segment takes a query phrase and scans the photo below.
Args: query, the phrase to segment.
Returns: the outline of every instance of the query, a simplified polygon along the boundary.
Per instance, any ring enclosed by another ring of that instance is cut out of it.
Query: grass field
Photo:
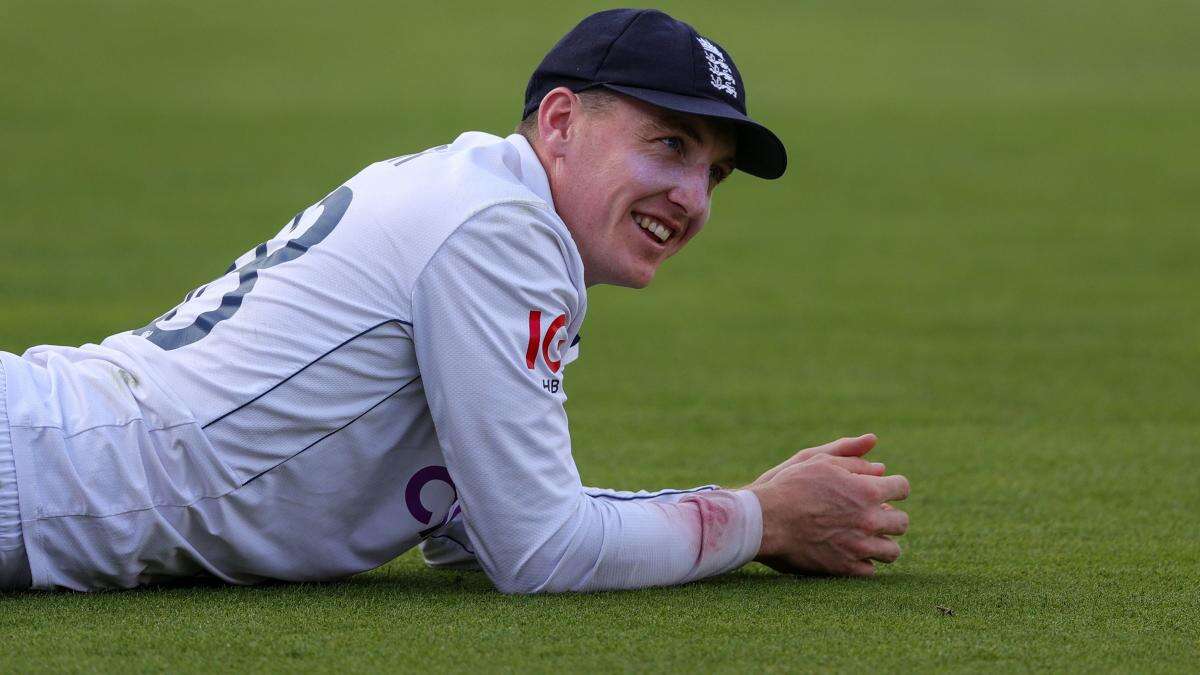
[[[728,46],[748,80],[751,112],[774,127],[790,146],[791,170],[773,184],[738,175],[719,190],[710,226],[645,292],[593,288],[582,354],[568,381],[576,456],[586,483],[629,489],[746,482],[799,447],[870,430],[881,436],[876,456],[913,481],[904,558],[870,581],[782,577],[758,566],[686,587],[577,596],[503,597],[479,574],[430,572],[411,554],[345,583],[247,588],[201,586],[107,594],[25,593],[0,596],[0,671],[407,670],[1040,670],[1187,671],[1200,660],[1200,149],[1200,5],[1193,2],[930,2],[679,3],[666,6]],[[80,344],[144,324],[367,163],[448,141],[464,128],[508,132],[516,120],[527,75],[551,43],[595,5],[567,2],[551,8],[429,3],[0,2],[0,349],[19,352],[36,343]]]

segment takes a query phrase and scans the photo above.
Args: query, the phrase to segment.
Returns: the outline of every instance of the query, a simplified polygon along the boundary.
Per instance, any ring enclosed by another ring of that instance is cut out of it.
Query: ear
[[[568,143],[573,137],[582,112],[582,103],[577,95],[565,87],[558,87],[547,93],[542,100],[537,113],[538,129],[538,136],[541,144],[551,157],[560,157],[565,154]]]

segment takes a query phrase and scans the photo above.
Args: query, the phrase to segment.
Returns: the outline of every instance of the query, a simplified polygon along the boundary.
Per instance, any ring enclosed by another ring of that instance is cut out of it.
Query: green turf
[[[567,380],[577,459],[587,483],[630,488],[745,482],[795,448],[869,430],[881,435],[877,455],[914,484],[905,556],[872,581],[780,577],[758,566],[688,587],[580,596],[504,597],[478,575],[427,571],[413,555],[345,583],[253,588],[190,587],[98,595],[27,593],[0,597],[0,670],[559,670],[1190,670],[1200,658],[1200,278],[1200,6],[1193,2],[929,2],[675,4],[676,11],[730,48],[749,82],[751,109],[787,140],[793,163],[785,179],[771,184],[738,175],[720,190],[707,231],[644,292],[593,288],[582,357]],[[592,7],[578,2],[525,8],[494,4],[143,2],[74,3],[1,1],[0,24],[0,348],[16,352],[37,343],[77,344],[143,325],[366,163],[448,141],[463,128],[508,131],[519,110],[525,77],[550,43]]]

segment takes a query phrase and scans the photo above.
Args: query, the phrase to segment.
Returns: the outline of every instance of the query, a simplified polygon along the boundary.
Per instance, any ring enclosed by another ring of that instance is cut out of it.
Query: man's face
[[[586,285],[604,283],[640,288],[649,284],[660,264],[690,241],[708,220],[713,189],[732,171],[735,143],[733,131],[727,124],[700,116],[676,113],[620,95],[612,104],[599,110],[586,111],[572,123],[573,132],[551,174],[556,209],[573,234],[584,264]]]

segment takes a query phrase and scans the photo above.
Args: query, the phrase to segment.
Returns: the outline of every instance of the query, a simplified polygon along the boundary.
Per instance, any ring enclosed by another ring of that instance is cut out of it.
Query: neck
[[[548,154],[538,143],[526,137],[547,177],[548,183],[556,212],[566,226],[582,256],[583,242],[578,234],[572,221],[562,212],[568,190],[562,183],[556,169],[555,159]],[[585,286],[590,287],[597,283],[588,276],[588,266],[585,261],[584,267],[585,275]]]

